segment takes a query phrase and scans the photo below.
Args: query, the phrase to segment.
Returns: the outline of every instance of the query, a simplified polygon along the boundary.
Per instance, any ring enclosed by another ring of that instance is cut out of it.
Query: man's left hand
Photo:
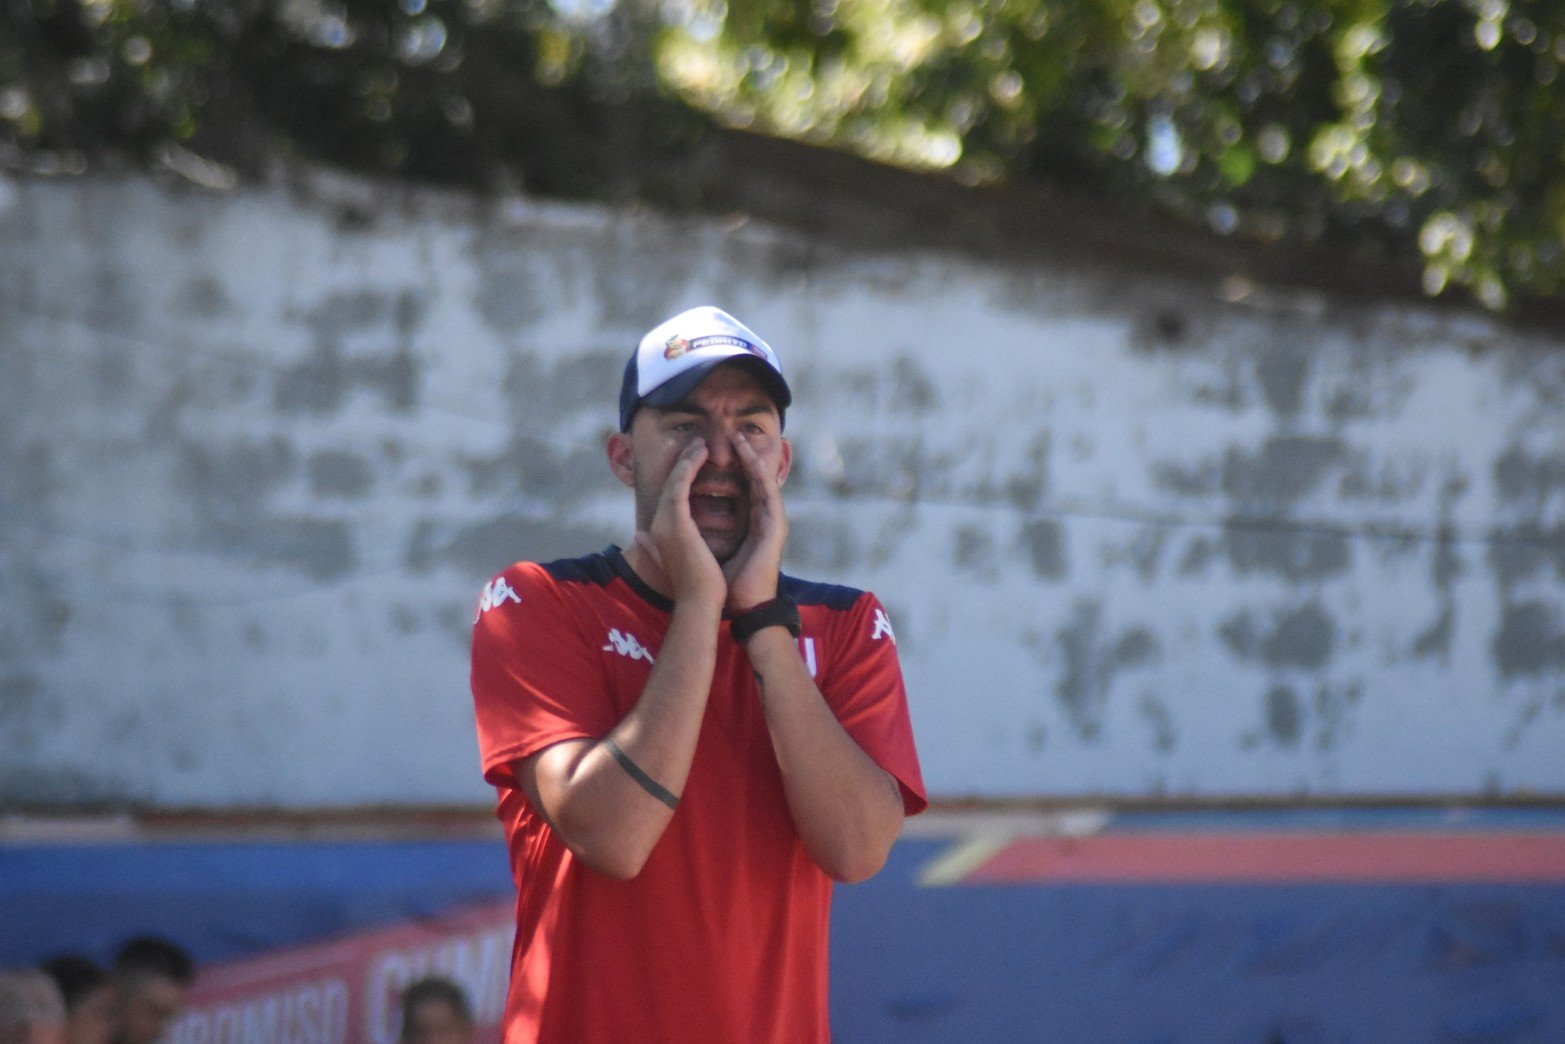
[[[788,525],[778,475],[757,452],[742,433],[734,432],[732,438],[736,451],[745,467],[749,482],[750,515],[748,532],[745,542],[723,566],[728,585],[726,608],[731,612],[741,612],[777,597],[781,559],[788,532]]]

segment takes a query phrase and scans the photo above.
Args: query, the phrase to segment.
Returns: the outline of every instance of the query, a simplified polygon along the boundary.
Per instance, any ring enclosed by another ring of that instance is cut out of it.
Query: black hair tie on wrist
[[[764,628],[775,626],[783,626],[796,638],[801,632],[800,614],[795,603],[784,594],[762,603],[731,618],[729,625],[731,634],[736,642],[742,643]]]

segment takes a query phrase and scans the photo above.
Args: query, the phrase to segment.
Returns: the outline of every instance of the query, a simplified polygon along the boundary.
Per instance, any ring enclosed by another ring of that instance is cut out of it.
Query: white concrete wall
[[[482,802],[466,677],[467,631],[481,584],[509,560],[581,553],[628,536],[629,500],[602,463],[622,362],[646,326],[694,302],[727,306],[778,347],[796,388],[789,571],[875,589],[894,611],[929,787],[939,796],[1565,795],[1565,345],[1472,317],[1402,306],[1367,309],[1237,287],[1118,272],[988,266],[943,255],[853,254],[765,227],[528,202],[491,203],[318,177],[299,186],[212,196],[132,180],[0,181],[0,802],[225,807]]]

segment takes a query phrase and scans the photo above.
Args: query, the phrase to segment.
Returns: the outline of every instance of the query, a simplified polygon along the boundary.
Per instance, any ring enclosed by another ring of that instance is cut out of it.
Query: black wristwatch
[[[743,643],[757,632],[767,627],[784,626],[795,638],[801,633],[801,622],[797,605],[785,595],[779,594],[776,598],[762,603],[731,618],[729,624],[731,634],[736,642]]]

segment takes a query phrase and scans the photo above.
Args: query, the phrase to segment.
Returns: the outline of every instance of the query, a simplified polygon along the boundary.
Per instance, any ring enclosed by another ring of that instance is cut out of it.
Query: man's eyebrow
[[[660,409],[661,414],[685,414],[705,418],[710,416],[710,411],[691,400],[682,400]],[[776,412],[776,406],[769,401],[752,403],[735,411],[737,416],[746,417],[762,414],[772,414]]]

